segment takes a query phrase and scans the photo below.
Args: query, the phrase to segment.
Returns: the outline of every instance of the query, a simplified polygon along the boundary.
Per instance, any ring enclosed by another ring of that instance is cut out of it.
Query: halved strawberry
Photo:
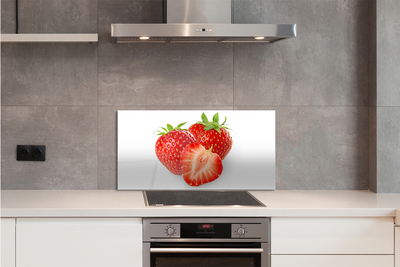
[[[212,150],[207,150],[199,143],[192,143],[186,147],[183,151],[181,155],[181,162],[184,181],[191,186],[199,186],[213,181],[218,178],[221,174],[223,170],[222,161],[219,155],[210,151]]]
[[[167,124],[167,128],[159,127],[165,131],[157,131],[160,136],[156,141],[155,150],[156,155],[162,164],[172,173],[176,175],[182,175],[181,160],[181,154],[185,147],[190,144],[196,142],[196,141],[192,134],[188,130],[180,128],[187,122],[179,124],[176,128],[169,124]]]

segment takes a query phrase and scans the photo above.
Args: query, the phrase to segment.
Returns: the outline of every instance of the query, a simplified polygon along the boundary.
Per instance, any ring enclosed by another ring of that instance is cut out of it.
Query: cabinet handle
[[[153,253],[263,253],[263,249],[261,248],[150,248],[150,252]]]

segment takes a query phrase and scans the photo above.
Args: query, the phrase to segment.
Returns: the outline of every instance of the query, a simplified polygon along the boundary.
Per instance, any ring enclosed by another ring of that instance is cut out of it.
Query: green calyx
[[[188,122],[185,122],[180,124],[176,127],[171,126],[173,125],[167,124],[167,128],[162,127],[158,127],[164,131],[156,130],[154,131],[153,134],[157,132],[158,132],[157,135],[163,135],[168,133],[174,130],[188,130],[186,129],[182,129],[181,127]]]
[[[206,131],[214,129],[215,130],[219,133],[221,133],[221,128],[229,130],[232,130],[225,126],[224,126],[227,119],[226,116],[224,121],[221,125],[219,122],[219,114],[217,113],[214,115],[212,121],[209,121],[207,117],[203,111],[202,117],[201,115],[202,121],[201,121],[196,122],[199,124],[201,124],[205,126],[204,130]]]

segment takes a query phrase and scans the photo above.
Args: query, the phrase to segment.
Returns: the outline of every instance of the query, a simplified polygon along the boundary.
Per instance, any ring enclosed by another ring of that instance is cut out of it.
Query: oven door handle
[[[263,253],[263,248],[150,248],[150,253]]]

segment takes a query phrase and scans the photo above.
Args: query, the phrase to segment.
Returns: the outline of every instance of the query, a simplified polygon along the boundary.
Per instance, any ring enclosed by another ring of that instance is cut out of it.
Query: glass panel
[[[260,254],[239,254],[217,253],[204,253],[200,254],[196,253],[192,254],[184,253],[159,253],[151,255],[151,267],[172,267],[170,266],[178,267],[250,267],[261,266],[261,258]]]

